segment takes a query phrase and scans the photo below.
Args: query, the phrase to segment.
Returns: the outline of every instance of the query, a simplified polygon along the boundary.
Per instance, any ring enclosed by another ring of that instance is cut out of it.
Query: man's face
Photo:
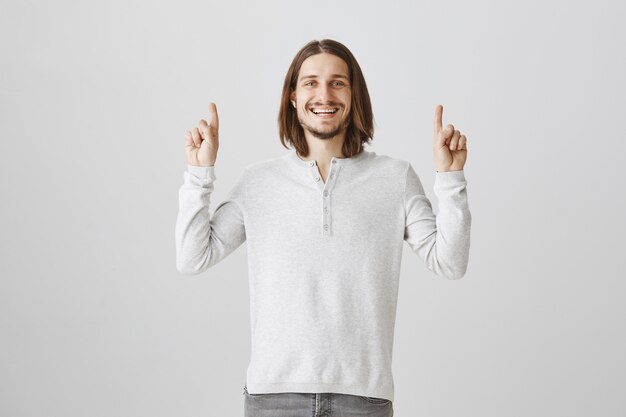
[[[316,138],[323,139],[330,139],[341,133],[349,124],[351,120],[351,89],[348,66],[341,58],[329,53],[321,53],[308,57],[301,65],[295,90],[291,95],[292,106],[295,100],[298,119],[302,127]],[[328,109],[337,110],[334,114],[320,112]]]

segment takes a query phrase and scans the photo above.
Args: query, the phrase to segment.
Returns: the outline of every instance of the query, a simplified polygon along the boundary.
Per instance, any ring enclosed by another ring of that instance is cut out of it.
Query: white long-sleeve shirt
[[[210,198],[216,178],[215,167],[187,166],[179,193],[179,210],[175,230],[177,270],[186,274],[200,274],[226,257],[246,240],[247,244],[251,324],[251,357],[247,372],[247,389],[250,394],[289,392],[321,393],[328,392],[394,399],[392,356],[400,267],[404,240],[434,274],[451,280],[465,276],[469,257],[471,216],[468,206],[464,171],[435,172],[434,190],[439,202],[439,213],[435,215],[417,174],[409,162],[367,151],[349,158],[332,158],[327,181],[322,180],[316,161],[302,159],[291,149],[282,156],[248,165],[225,201],[221,202],[210,216]]]

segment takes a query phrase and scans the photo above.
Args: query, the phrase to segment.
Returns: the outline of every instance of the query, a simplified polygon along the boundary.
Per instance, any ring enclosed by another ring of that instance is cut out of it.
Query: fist
[[[203,119],[200,120],[197,127],[192,128],[192,130],[185,133],[185,152],[188,165],[205,167],[214,166],[216,160],[219,143],[219,123],[216,104],[212,102],[209,105],[209,122]]]

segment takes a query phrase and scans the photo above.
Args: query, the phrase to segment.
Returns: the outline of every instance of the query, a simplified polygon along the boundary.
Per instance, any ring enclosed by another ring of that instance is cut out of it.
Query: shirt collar
[[[363,150],[362,152],[351,157],[344,158],[332,157],[330,162],[341,166],[345,166],[353,164],[357,162],[366,158],[367,154],[371,152]],[[288,155],[288,159],[297,165],[303,167],[307,167],[316,166],[317,164],[314,159],[302,159],[296,152],[295,148],[290,148]]]

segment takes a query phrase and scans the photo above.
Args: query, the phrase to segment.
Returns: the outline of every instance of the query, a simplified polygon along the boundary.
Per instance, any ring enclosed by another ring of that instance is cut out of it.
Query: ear
[[[295,92],[292,92],[290,95],[290,100],[294,108],[296,107],[295,100]]]

